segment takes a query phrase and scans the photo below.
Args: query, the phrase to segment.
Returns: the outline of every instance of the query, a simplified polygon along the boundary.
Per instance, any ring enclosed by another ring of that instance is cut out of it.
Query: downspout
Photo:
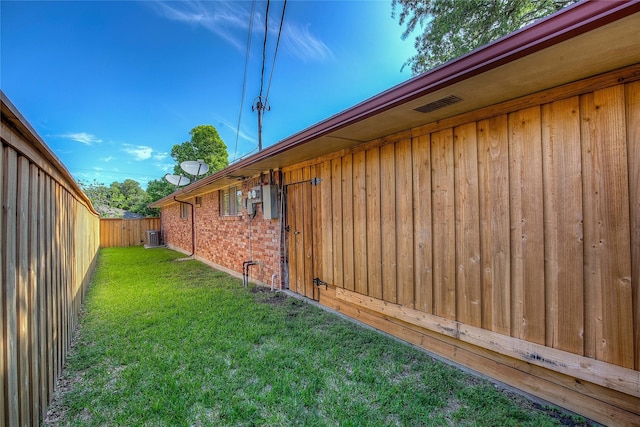
[[[191,206],[191,217],[192,239],[192,249],[191,253],[188,257],[193,257],[195,253],[196,246],[195,241],[196,236],[195,229],[195,208],[194,204],[186,201],[182,201],[177,199],[175,195],[173,198],[175,202],[183,203],[187,204]]]

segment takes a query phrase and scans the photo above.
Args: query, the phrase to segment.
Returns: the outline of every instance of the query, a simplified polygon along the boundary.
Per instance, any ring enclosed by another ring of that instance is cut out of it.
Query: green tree
[[[148,182],[147,189],[146,191],[149,199],[149,203],[152,203],[169,195],[175,191],[175,186],[164,179],[157,180],[153,180]]]
[[[209,175],[225,168],[229,164],[227,148],[215,128],[211,125],[198,125],[190,131],[191,139],[181,144],[177,144],[172,147],[171,156],[177,163],[173,170],[177,174],[184,174],[179,165],[184,161],[202,159],[209,167],[209,171],[204,176]]]
[[[472,50],[517,30],[565,7],[578,0],[392,0],[392,17],[398,17],[400,26],[406,25],[402,38],[407,39],[418,25],[423,29],[423,33],[417,36],[414,44],[417,51],[416,55],[408,59],[403,66],[409,66],[415,75],[428,71],[448,61],[464,55]],[[396,14],[399,7],[400,13]]]

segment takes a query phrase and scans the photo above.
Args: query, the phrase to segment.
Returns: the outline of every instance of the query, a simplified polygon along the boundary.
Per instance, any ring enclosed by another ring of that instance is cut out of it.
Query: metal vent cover
[[[453,95],[448,96],[424,105],[414,109],[414,111],[424,113],[428,113],[454,104],[464,100],[460,97]]]

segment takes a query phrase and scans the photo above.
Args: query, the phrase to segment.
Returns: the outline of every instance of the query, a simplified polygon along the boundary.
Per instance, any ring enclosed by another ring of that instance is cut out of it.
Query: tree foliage
[[[90,199],[95,209],[99,212],[102,217],[114,217],[121,216],[124,211],[138,214],[144,216],[156,216],[157,212],[146,207],[151,201],[146,191],[142,189],[140,185],[137,181],[131,179],[127,179],[123,182],[112,182],[109,187],[95,180],[91,183],[80,181],[79,184],[84,192]]]
[[[152,203],[169,195],[175,191],[175,186],[164,179],[160,179],[156,180],[148,181],[147,190],[147,194],[149,198],[149,203]]]
[[[182,161],[203,159],[209,167],[209,171],[204,176],[209,175],[225,168],[229,164],[228,159],[228,154],[226,145],[222,140],[216,129],[211,125],[200,125],[195,127],[190,131],[191,139],[181,144],[177,144],[172,147],[171,156],[177,163],[174,168],[175,174],[186,174],[180,167]]]
[[[578,0],[392,0],[392,16],[398,18],[400,25],[406,26],[402,36],[406,40],[418,26],[424,31],[417,36],[414,44],[418,53],[403,64],[410,67],[414,75],[420,74],[467,53],[476,48],[517,30],[565,7]]]

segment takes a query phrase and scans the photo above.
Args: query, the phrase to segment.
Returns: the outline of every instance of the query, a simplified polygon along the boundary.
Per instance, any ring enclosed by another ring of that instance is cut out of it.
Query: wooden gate
[[[313,281],[315,277],[313,255],[315,245],[313,229],[313,214],[314,208],[310,181],[288,184],[286,195],[287,211],[286,222],[289,276],[289,287],[292,291],[309,298],[316,299]]]

